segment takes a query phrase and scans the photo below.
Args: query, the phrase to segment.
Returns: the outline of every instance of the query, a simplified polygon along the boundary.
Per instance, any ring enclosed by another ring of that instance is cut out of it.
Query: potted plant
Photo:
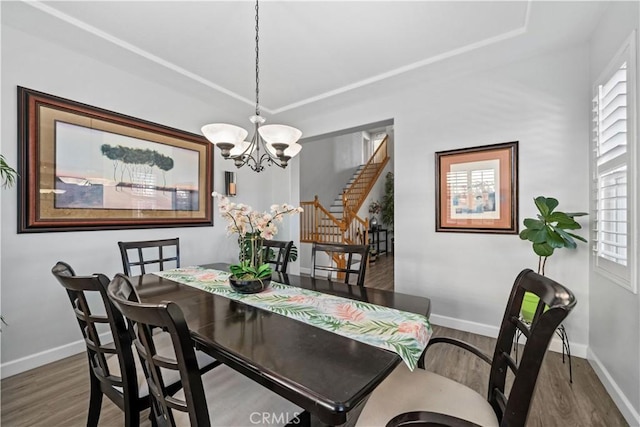
[[[369,222],[371,230],[372,229],[376,229],[378,226],[377,213],[378,215],[381,211],[381,206],[379,202],[380,201],[375,200],[370,203],[368,211],[371,216],[370,223]]]
[[[385,177],[385,181],[384,188],[385,192],[382,200],[381,217],[382,222],[387,225],[388,228],[392,229],[394,221],[394,172],[388,172]]]
[[[539,256],[538,267],[538,273],[544,275],[547,258],[553,255],[556,249],[566,248],[575,249],[577,245],[576,241],[588,242],[585,238],[566,230],[577,230],[583,227],[573,218],[588,215],[584,212],[568,213],[555,210],[559,204],[557,199],[540,196],[533,199],[538,210],[537,218],[525,218],[524,223],[525,228],[519,234],[520,239],[532,242],[533,251]],[[527,293],[521,309],[525,320],[532,319],[539,299],[534,295]]]
[[[17,171],[6,162],[6,158],[0,153],[0,178],[1,184],[3,188],[10,188],[15,184],[15,180],[17,176]],[[2,315],[0,315],[0,332],[2,331],[1,326],[2,324],[7,325],[6,321]]]
[[[229,280],[231,285],[236,291],[243,293],[253,293],[262,291],[270,284],[272,270],[266,258],[263,249],[263,239],[271,240],[278,232],[276,224],[282,221],[284,215],[290,215],[302,212],[302,208],[284,204],[271,206],[270,213],[254,211],[249,205],[231,203],[227,197],[214,192],[213,196],[218,199],[218,208],[220,213],[228,222],[227,230],[229,234],[235,233],[239,234],[239,263],[230,265],[231,276]]]
[[[10,188],[15,184],[15,180],[17,176],[17,172],[12,167],[8,165],[4,156],[0,153],[0,179],[2,183],[2,188]]]

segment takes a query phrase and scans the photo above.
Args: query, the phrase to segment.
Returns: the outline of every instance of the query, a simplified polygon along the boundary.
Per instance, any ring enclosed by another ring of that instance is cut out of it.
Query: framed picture
[[[462,232],[518,234],[518,141],[505,143],[439,152],[435,152],[436,166],[436,232]]]
[[[212,146],[204,137],[21,87],[18,87],[19,147],[19,178],[18,233],[39,232],[197,226],[212,226],[212,184],[213,169]]]

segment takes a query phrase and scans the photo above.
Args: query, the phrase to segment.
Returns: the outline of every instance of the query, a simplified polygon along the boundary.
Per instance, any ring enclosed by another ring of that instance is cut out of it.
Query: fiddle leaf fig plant
[[[567,213],[555,210],[559,204],[558,199],[539,196],[534,199],[535,204],[539,212],[536,218],[525,218],[524,223],[525,228],[519,234],[520,239],[532,242],[534,252],[539,256],[538,273],[544,275],[544,270],[547,258],[553,254],[555,249],[566,248],[576,249],[577,245],[576,240],[587,242],[585,238],[566,230],[573,230],[582,229],[581,225],[573,218],[588,215],[586,212],[579,212]]]

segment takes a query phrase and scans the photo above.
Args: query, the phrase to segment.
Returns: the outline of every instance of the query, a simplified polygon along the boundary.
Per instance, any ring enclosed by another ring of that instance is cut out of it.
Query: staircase
[[[342,191],[328,209],[321,204],[316,196],[314,201],[300,202],[304,210],[301,216],[301,242],[310,243],[314,242],[352,244],[363,244],[368,242],[368,219],[362,219],[357,214],[374,184],[381,174],[389,159],[387,152],[387,137],[385,137],[378,148],[365,165],[360,166]]]

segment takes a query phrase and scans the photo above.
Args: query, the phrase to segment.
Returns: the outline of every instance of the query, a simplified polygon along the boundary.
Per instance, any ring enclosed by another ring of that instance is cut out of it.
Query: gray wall
[[[627,405],[622,406],[624,414],[632,425],[640,425],[640,327],[640,297],[594,271],[592,266],[589,277],[590,281],[589,296],[591,309],[589,315],[589,359],[612,396],[618,401],[627,399]],[[594,83],[634,29],[638,30],[640,18],[639,2],[617,2],[612,4],[595,31],[590,44],[590,83]],[[636,138],[635,153],[637,159],[640,151]],[[639,196],[638,187],[635,187],[635,198]],[[636,99],[640,101],[640,92],[636,91]],[[638,120],[638,110],[636,110],[636,120]],[[636,80],[640,81],[640,73]],[[640,161],[636,161],[636,165],[640,165]],[[636,200],[636,208],[640,206]]]
[[[432,322],[487,335],[495,335],[514,276],[524,267],[535,268],[537,260],[529,245],[513,235],[435,233],[435,204],[434,151],[520,140],[520,220],[536,214],[532,199],[540,194],[559,198],[562,211],[582,211],[589,208],[589,170],[591,79],[608,60],[605,53],[638,26],[638,2],[614,3],[591,39],[527,57],[509,39],[367,86],[281,114],[277,120],[303,129],[307,137],[393,118],[395,131],[396,258],[395,280],[397,291],[431,297],[433,304]],[[247,124],[236,119],[250,114],[252,108],[235,103],[211,90],[211,103],[201,103],[180,77],[132,55],[115,64],[114,48],[81,32],[73,39],[60,40],[55,23],[22,21],[12,2],[2,2],[1,151],[13,165],[17,163],[16,88],[17,84],[193,132],[212,120]],[[77,327],[65,296],[48,271],[57,260],[69,261],[81,273],[103,272],[111,276],[121,268],[116,241],[179,236],[183,243],[182,254],[187,263],[234,260],[238,250],[234,238],[227,239],[218,214],[214,228],[165,229],[16,235],[17,191],[1,190],[0,245],[1,312],[11,324],[2,331],[2,376],[81,351]],[[589,348],[590,360],[631,424],[638,424],[640,344],[639,297],[603,282],[589,271],[589,249],[583,244],[577,251],[561,250],[547,264],[547,275],[567,285],[577,294],[578,305],[565,324],[576,356],[585,356]],[[300,165],[297,160],[285,171],[273,168],[261,176],[243,170],[238,177],[238,200],[264,209],[276,200],[298,203]],[[215,156],[215,189],[222,192],[223,170],[233,168]],[[283,233],[293,237],[298,233],[295,221]],[[93,60],[85,52],[103,52],[102,61]],[[528,28],[528,32],[544,37],[544,29]],[[22,23],[29,33],[15,27]]]
[[[300,155],[300,166],[301,170],[300,181],[301,201],[312,201],[316,195],[324,206],[328,208],[342,190],[357,168],[363,164],[362,157],[362,139],[361,132],[357,132],[303,143],[304,150]]]
[[[537,259],[529,244],[512,235],[435,233],[435,197],[434,152],[516,140],[520,141],[519,180],[519,224],[524,218],[535,216],[534,197],[544,195],[558,198],[563,211],[588,211],[589,206],[591,128],[590,117],[591,102],[590,53],[600,42],[595,39],[591,45],[587,41],[521,59],[508,41],[479,49],[464,57],[456,57],[404,75],[290,112],[286,119],[298,121],[310,133],[322,133],[335,128],[349,128],[361,122],[393,117],[395,133],[395,285],[397,291],[431,297],[433,304],[432,319],[434,323],[483,334],[495,336],[513,278],[524,267],[536,269]],[[604,361],[599,367],[591,360],[618,406],[632,425],[638,425],[639,350],[638,337],[638,297],[618,288],[601,288],[600,281],[589,274],[590,247],[581,244],[578,249],[558,251],[547,263],[546,274],[571,288],[577,296],[578,305],[565,323],[574,356],[596,355]],[[612,34],[627,36],[630,29],[638,26],[637,3],[614,3],[625,20],[608,18],[595,36],[603,38],[612,27],[622,26]],[[581,218],[581,235],[589,238],[589,218]],[[557,341],[550,347],[559,350]]]
[[[224,223],[214,208],[215,227],[179,228],[111,231],[17,234],[17,191],[16,187],[1,190],[1,250],[0,273],[2,296],[0,310],[10,325],[2,328],[2,377],[6,376],[85,350],[66,294],[50,273],[51,268],[59,259],[70,263],[79,274],[104,273],[111,277],[122,268],[117,244],[118,240],[140,240],[175,237],[181,238],[181,255],[184,265],[195,265],[213,261],[230,262],[237,259],[237,241],[235,236],[227,237]],[[134,61],[129,70],[112,66],[108,53],[101,62],[85,56],[80,47],[59,45],[44,25],[42,29],[45,33],[34,36],[12,26],[24,21],[2,2],[1,146],[0,151],[12,165],[17,165],[17,85],[22,86],[162,124],[197,133],[202,125],[214,121],[230,121],[249,128],[249,121],[241,122],[236,119],[247,117],[252,113],[252,107],[230,103],[228,98],[211,91],[211,102],[205,104],[176,87],[166,86],[156,80],[163,70],[138,70]],[[273,167],[258,175],[251,171],[239,170],[237,200],[267,211],[273,202],[299,204],[299,189],[291,174],[298,174],[298,160],[294,158],[292,167],[285,170]],[[223,193],[224,170],[236,170],[231,162],[224,162],[215,148],[214,189]],[[297,220],[285,219],[278,237],[299,239]],[[77,43],[85,43],[90,36],[83,34]],[[297,271],[299,263],[293,263],[291,271]],[[31,29],[38,34],[38,26]]]
[[[303,144],[303,150],[300,156],[300,201],[312,201],[316,195],[324,206],[328,209],[353,175],[358,166],[364,164],[368,159],[363,157],[362,131],[324,138],[318,137],[309,142]],[[384,177],[388,171],[393,171],[393,154],[394,148],[393,135],[390,131],[387,149],[390,160],[358,213],[362,219],[369,217],[368,208],[369,204],[373,199],[381,202],[384,192]],[[311,266],[311,244],[303,244],[300,253],[300,266],[306,273]]]
[[[588,52],[585,44],[510,62],[507,56],[494,55],[495,61],[468,64],[464,73],[446,73],[446,66],[462,69],[459,58],[439,65],[439,74],[449,78],[434,78],[434,70],[419,70],[401,79],[394,79],[291,112],[286,119],[298,121],[311,134],[320,134],[337,127],[349,128],[359,123],[393,116],[395,135],[395,289],[405,293],[429,296],[433,300],[433,322],[494,335],[501,319],[509,289],[517,273],[524,267],[536,268],[537,260],[529,244],[512,235],[435,233],[435,187],[434,152],[444,150],[516,140],[520,141],[520,220],[535,213],[533,198],[541,194],[558,197],[565,211],[588,210],[589,118],[586,111],[590,103],[588,76],[583,72],[588,66]],[[574,351],[585,356],[588,342],[588,249],[584,246],[575,251],[559,251],[548,264],[547,274],[558,281],[566,283],[576,292],[579,305],[566,324]],[[574,165],[569,172],[566,163]]]

